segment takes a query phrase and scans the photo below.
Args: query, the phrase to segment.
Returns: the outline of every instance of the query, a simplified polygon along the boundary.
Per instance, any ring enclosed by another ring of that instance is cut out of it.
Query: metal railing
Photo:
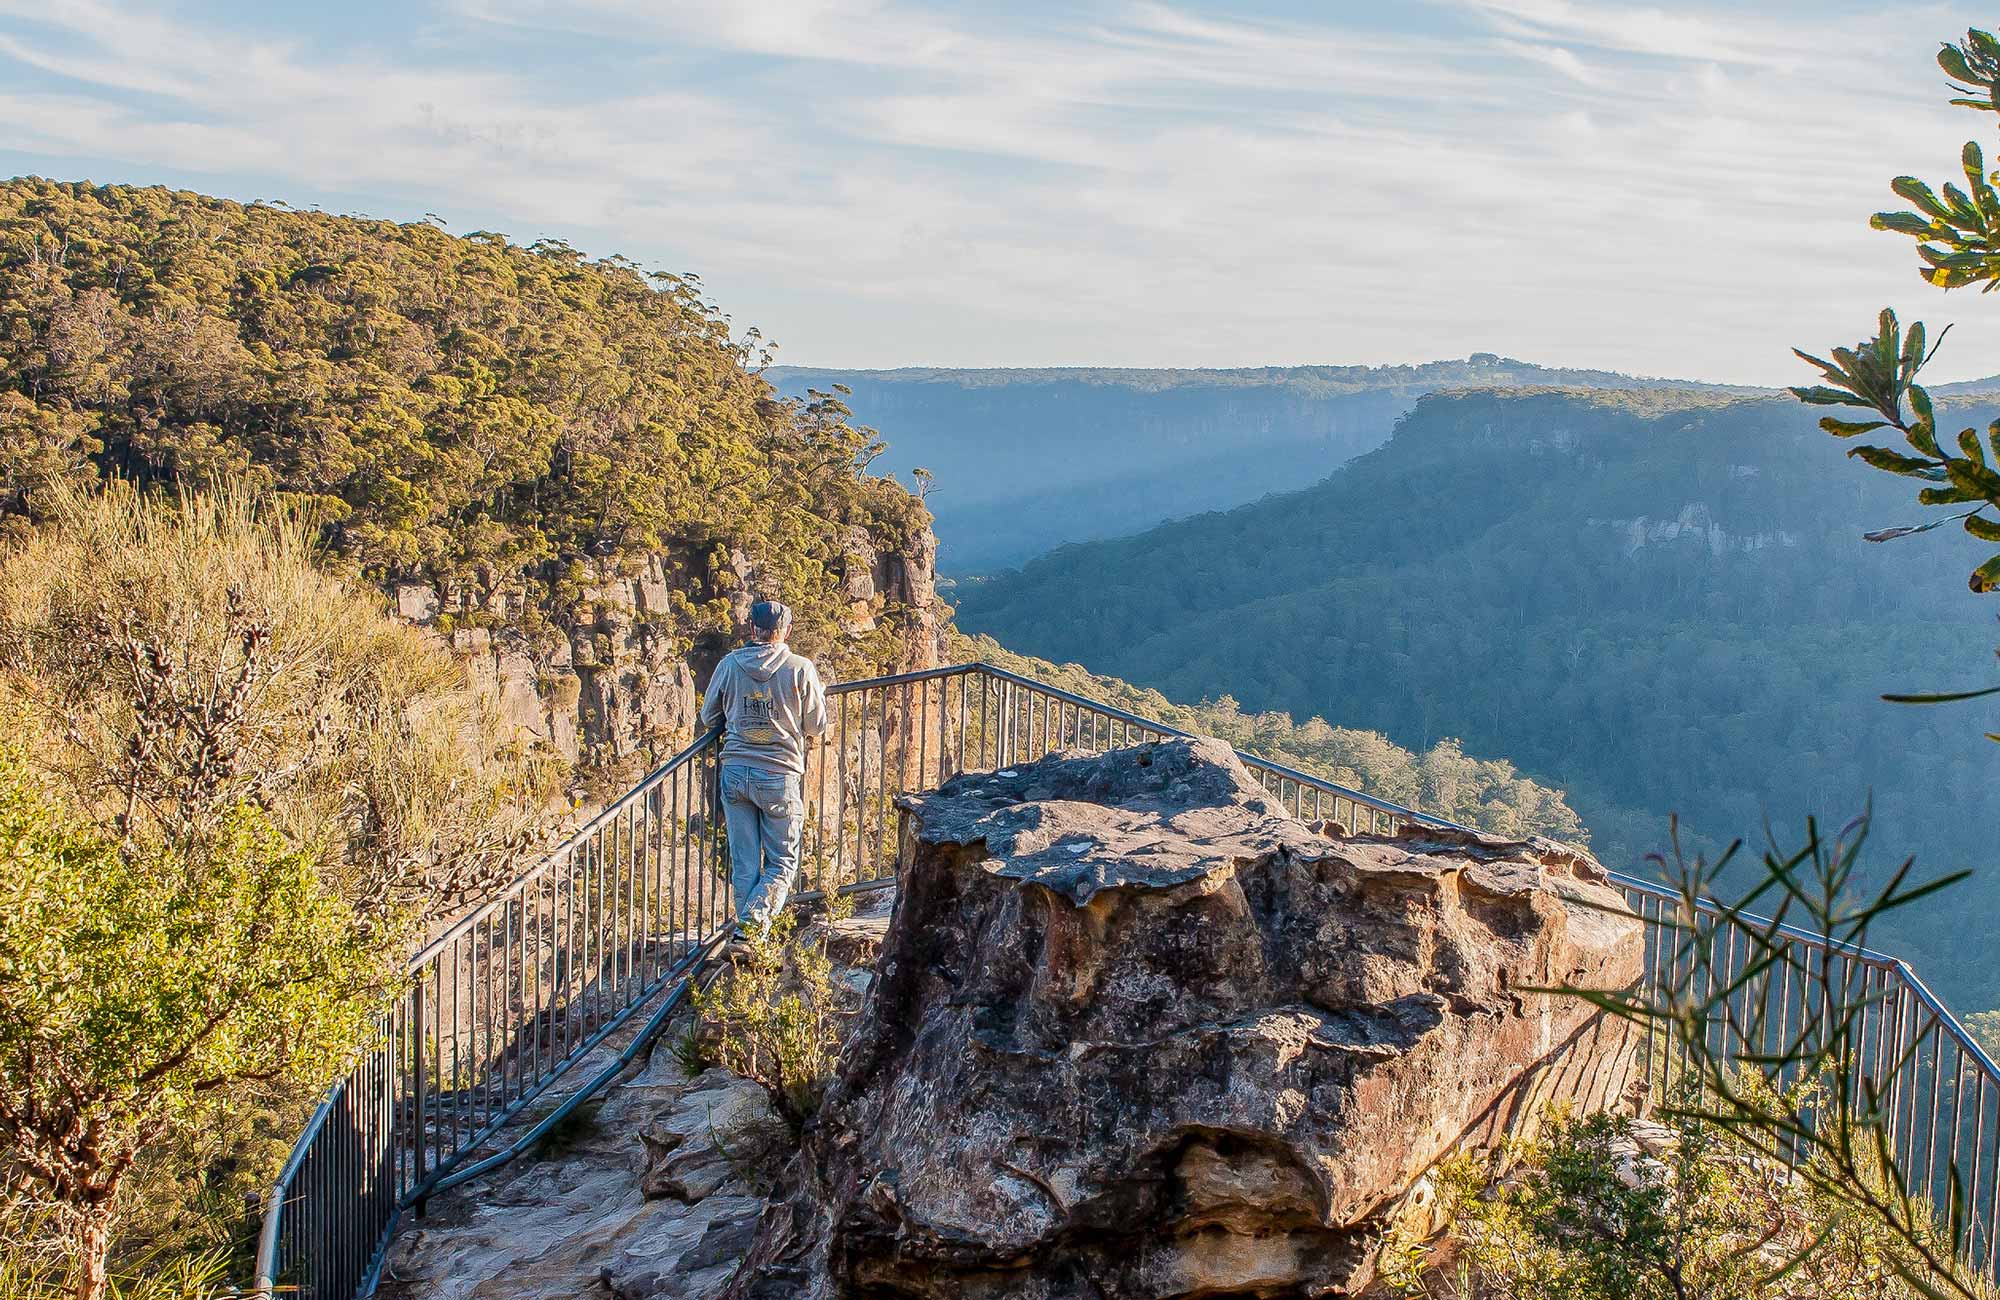
[[[1800,1046],[1845,1062],[1851,1099],[1859,1110],[1878,1108],[1887,1152],[1910,1195],[1928,1202],[1942,1227],[1948,1226],[1955,1198],[1962,1235],[1957,1248],[1964,1263],[2000,1281],[2000,1067],[1904,960],[1876,950],[1828,943],[1823,935],[1746,916],[1756,933],[1731,923],[1726,910],[1708,898],[1689,903],[1675,890],[1615,872],[1611,875],[1644,925],[1646,990],[1685,989],[1692,1005],[1714,1004],[1706,1022],[1706,1052],[1721,1060],[1797,1058]],[[1656,1022],[1644,1031],[1644,1072],[1655,1097],[1672,1088],[1687,1058]],[[1766,1082],[1779,1089],[1814,1084],[1792,1063],[1772,1072],[1759,1066]],[[1820,1027],[1848,1020],[1844,1041],[1837,1045]]]
[[[369,1048],[315,1112],[268,1197],[258,1255],[258,1288],[288,1287],[307,1300],[347,1300],[372,1293],[402,1213],[521,1149],[493,1147],[500,1131],[649,1005],[651,1034],[733,922],[716,789],[719,738],[709,733],[675,756],[492,899],[453,925],[412,959],[404,987]],[[1062,749],[1095,752],[1189,733],[983,663],[846,683],[829,689],[829,728],[808,753],[802,897],[821,890],[869,890],[896,878],[898,792],[932,788],[959,771],[1007,768]],[[1855,986],[1880,1000],[1868,1011],[1881,1045],[1860,1069],[1901,1068],[1874,1082],[1896,1089],[1896,1152],[1918,1187],[1943,1187],[1951,1161],[1972,1173],[1975,1250],[1993,1264],[2000,1193],[2000,1071],[1902,961],[1876,953],[1854,953]],[[1468,828],[1240,751],[1245,766],[1294,816],[1332,821],[1353,832],[1387,833],[1408,824]],[[1683,938],[1694,924],[1670,890],[1613,873],[1646,933],[1645,981],[1657,988],[1684,977]],[[1777,979],[1741,995],[1768,999],[1778,1027],[1803,1014],[1808,992]],[[615,1075],[627,1051],[566,1101],[564,1111]],[[1647,1038],[1647,1071],[1666,1059],[1661,1044]],[[1737,961],[1749,949],[1726,936]]]

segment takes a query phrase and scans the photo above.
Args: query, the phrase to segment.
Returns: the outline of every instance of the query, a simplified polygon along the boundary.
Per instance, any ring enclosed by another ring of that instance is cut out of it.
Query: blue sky
[[[1915,281],[1909,243],[1865,228],[1897,172],[1947,179],[1965,138],[1992,138],[1993,119],[1947,108],[1936,43],[1994,15],[1955,5],[1586,3],[1582,0],[1419,0],[1415,3],[1204,5],[1138,0],[1002,6],[881,0],[460,0],[318,4],[135,4],[120,0],[0,0],[0,172],[171,185],[407,220],[436,212],[455,230],[494,229],[698,273],[735,322],[777,340],[779,361],[821,365],[1232,365],[1414,361],[1492,350],[1543,362],[1762,383],[1798,381],[1787,347],[1851,342],[1884,304],[1957,328],[1939,362],[1940,378],[2000,372],[2000,299],[1938,294]]]

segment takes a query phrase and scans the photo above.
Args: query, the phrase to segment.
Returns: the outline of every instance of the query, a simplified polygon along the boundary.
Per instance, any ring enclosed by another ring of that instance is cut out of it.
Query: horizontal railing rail
[[[718,737],[704,733],[485,902],[447,927],[412,958],[398,994],[376,1024],[372,1043],[315,1113],[268,1196],[255,1285],[266,1294],[280,1282],[315,1300],[344,1298],[372,1290],[385,1246],[402,1212],[418,1203],[662,990],[685,976],[727,923],[727,895],[713,869],[718,831],[710,809]]]
[[[1960,1256],[1990,1277],[2000,1276],[2000,1066],[1903,959],[1872,949],[1827,941],[1826,936],[1757,917],[1740,918],[1710,897],[1690,902],[1674,889],[1619,873],[1611,874],[1646,931],[1644,991],[1684,989],[1703,1002],[1731,989],[1708,1028],[1710,1053],[1722,1058],[1744,1050],[1767,1059],[1781,1057],[1822,1023],[1851,1018],[1850,1041],[1841,1053],[1856,1074],[1844,1082],[1860,1106],[1878,1109],[1887,1149],[1911,1194],[1927,1200],[1944,1222],[1954,1195],[1961,1215]],[[1646,1078],[1656,1095],[1672,1089],[1682,1062],[1663,1025],[1650,1023],[1644,1036]],[[1768,1081],[1781,1087],[1810,1084],[1793,1066],[1772,1073],[1760,1062]]]
[[[560,846],[422,947],[370,1045],[317,1109],[268,1196],[258,1258],[258,1288],[287,1285],[307,1300],[347,1300],[372,1293],[401,1215],[433,1195],[510,1159],[556,1118],[546,1114],[526,1135],[496,1146],[503,1130],[645,1008],[658,1005],[641,1034],[558,1107],[565,1111],[612,1078],[651,1033],[734,921],[717,793],[720,737],[706,732],[591,819]],[[1191,733],[982,662],[843,683],[829,689],[829,730],[807,747],[801,895],[882,887],[896,878],[899,792],[934,788],[959,771],[1004,769],[1061,750],[1094,752]],[[1972,1171],[1970,1252],[1993,1267],[2000,1210],[2000,1070],[1903,962],[1876,952],[1837,953],[1859,971],[1852,987],[1868,997],[1872,1051],[1857,1068],[1897,1072],[1869,1084],[1894,1090],[1894,1147],[1914,1186],[1940,1195],[1953,1167]],[[1356,833],[1392,833],[1405,824],[1464,831],[1473,829],[1241,750],[1243,765],[1290,813]],[[1688,977],[1685,935],[1724,916],[1705,902],[1691,920],[1679,896],[1649,881],[1613,873],[1644,929],[1646,986],[1657,991]],[[1805,1012],[1807,992],[1776,979],[1754,989],[1780,1031]],[[1727,983],[1750,951],[1741,935],[1727,935],[1717,975]],[[1647,1077],[1670,1058],[1654,1033],[1647,1036]],[[1825,947],[1818,937],[1791,929],[1789,941]]]

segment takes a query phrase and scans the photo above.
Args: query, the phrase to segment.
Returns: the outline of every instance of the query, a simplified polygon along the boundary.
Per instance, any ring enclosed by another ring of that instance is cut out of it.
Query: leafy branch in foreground
[[[1838,1212],[1879,1227],[1892,1247],[1888,1261],[1898,1279],[1923,1297],[1973,1300],[1993,1294],[1988,1280],[1968,1263],[1976,1239],[1988,1240],[1996,1225],[1975,1219],[1957,1146],[1940,1157],[1935,1128],[1918,1171],[1913,1130],[1917,1082],[1929,1072],[1933,1113],[1950,1108],[1956,1136],[1972,1062],[1939,1016],[1911,998],[1898,999],[1884,959],[1869,955],[1868,938],[1881,919],[1965,878],[1966,871],[1918,882],[1908,859],[1865,895],[1859,865],[1868,826],[1864,815],[1829,842],[1809,819],[1804,846],[1791,853],[1774,847],[1763,854],[1761,878],[1742,893],[1724,894],[1718,884],[1740,846],[1734,844],[1714,862],[1683,856],[1676,825],[1672,865],[1656,854],[1655,864],[1679,897],[1670,925],[1674,949],[1659,958],[1674,977],[1634,992],[1568,990],[1669,1045],[1651,1083],[1663,1089],[1668,1118],[1714,1125],[1758,1157],[1787,1164],[1810,1193]]]
[[[1883,310],[1873,337],[1823,358],[1797,350],[1797,356],[1820,369],[1824,383],[1789,390],[1808,405],[1854,407],[1869,413],[1865,420],[1824,417],[1820,426],[1835,437],[1850,438],[1887,429],[1900,434],[1907,450],[1865,442],[1848,453],[1878,469],[1924,482],[1917,499],[1925,506],[1972,508],[1916,524],[1879,529],[1864,535],[1871,541],[1888,541],[1956,522],[1981,541],[2000,542],[2000,502],[2000,475],[1988,450],[2000,457],[2000,420],[1989,425],[1984,442],[1974,428],[1961,429],[1949,445],[1939,441],[1932,399],[1917,377],[1935,353],[1920,322],[1903,329],[1892,311]],[[1988,173],[1980,145],[1968,141],[1960,152],[1964,187],[1949,182],[1938,189],[1911,175],[1895,178],[1890,189],[1911,207],[1873,215],[1872,227],[1915,238],[1924,281],[1944,290],[1978,284],[1989,292],[2000,285],[2000,173]],[[2000,38],[1972,28],[1959,43],[1943,45],[1937,59],[1958,93],[1951,104],[2000,114]],[[1994,689],[1894,694],[1884,698],[1903,703],[1943,703],[1996,693]],[[1975,568],[1968,581],[1973,592],[1990,593],[2000,588],[2000,553]]]
[[[1835,437],[1850,438],[1890,428],[1901,435],[1910,452],[1865,442],[1848,453],[1879,469],[1932,484],[1919,490],[1918,499],[1925,506],[1971,505],[1971,509],[1915,525],[1876,530],[1865,535],[1871,541],[1887,541],[1957,522],[1974,537],[2000,543],[2000,521],[1986,516],[1988,509],[2000,511],[2000,478],[1988,450],[2000,456],[2000,420],[1989,425],[1985,443],[1971,427],[1955,434],[1956,453],[1939,441],[1932,398],[1917,381],[1921,369],[1935,354],[1935,345],[1927,350],[1925,329],[1921,322],[1903,328],[1892,310],[1882,311],[1875,336],[1849,348],[1834,348],[1829,360],[1798,351],[1798,356],[1821,369],[1826,384],[1790,390],[1807,405],[1861,407],[1877,418],[1855,421],[1828,416],[1820,426]],[[1982,594],[2000,588],[2000,555],[1994,555],[1973,572],[1968,585]]]

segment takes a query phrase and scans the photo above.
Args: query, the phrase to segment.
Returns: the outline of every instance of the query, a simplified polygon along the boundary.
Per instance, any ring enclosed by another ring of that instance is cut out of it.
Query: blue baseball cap
[[[792,619],[792,610],[782,603],[774,600],[763,600],[752,604],[750,611],[750,623],[757,631],[769,633],[778,631],[789,625]]]

